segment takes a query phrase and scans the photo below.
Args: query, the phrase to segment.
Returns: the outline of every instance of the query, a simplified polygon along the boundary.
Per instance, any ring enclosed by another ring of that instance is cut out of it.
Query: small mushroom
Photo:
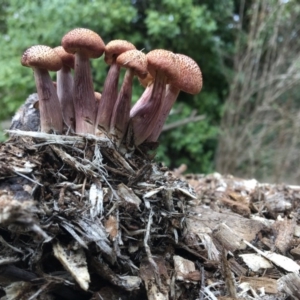
[[[140,108],[148,102],[152,94],[153,86],[154,79],[153,78],[148,71],[146,78],[142,78],[138,77],[138,79],[141,84],[145,89],[143,93],[135,104],[131,109],[130,114],[134,115]]]
[[[21,64],[24,66],[33,68],[39,101],[39,105],[41,124],[41,132],[49,132],[53,131],[61,134],[63,130],[63,119],[61,111],[60,104],[55,87],[48,71],[58,71],[62,66],[62,61],[55,51],[50,47],[42,45],[37,45],[29,48],[25,51],[21,59]]]
[[[154,126],[158,120],[162,105],[161,104],[165,94],[166,85],[168,81],[175,80],[179,75],[176,56],[173,52],[161,49],[157,49],[149,52],[146,56],[148,64],[148,71],[153,76],[154,80],[151,97],[136,109],[131,111],[130,115],[135,145],[137,146],[144,142],[152,132]]]
[[[110,69],[109,70],[103,87],[102,96],[102,100],[98,108],[97,116],[96,121],[97,127],[101,130],[108,132],[109,130],[113,109],[118,96],[118,83],[120,71],[120,65],[116,63],[116,60],[119,55],[129,50],[135,49],[135,46],[131,43],[125,40],[113,40],[108,43],[105,47],[105,54],[104,59],[106,63],[110,65]]]
[[[179,94],[180,90],[193,95],[197,94],[201,91],[203,83],[202,78],[202,74],[200,69],[197,63],[191,58],[185,55],[181,54],[176,54],[177,58],[180,75],[176,80],[171,81],[167,86],[165,98],[163,100],[162,107],[158,120],[154,126],[151,134],[147,139],[148,142],[156,142],[162,130],[164,124],[168,116],[171,109]]]
[[[75,58],[73,54],[66,52],[62,46],[59,46],[54,48],[54,49],[61,59],[63,64],[61,69],[57,73],[57,92],[60,103],[62,108],[63,118],[65,123],[67,127],[73,131],[75,130],[75,114],[73,96],[73,90],[74,82],[72,74],[70,69],[74,69],[74,64]]]
[[[132,93],[132,87],[134,74],[144,79],[147,75],[147,62],[146,55],[142,52],[138,50],[129,50],[119,55],[116,61],[117,64],[127,69],[124,78],[118,97],[113,110],[110,127],[110,133],[115,139],[118,146],[121,142],[126,132],[129,123]]]
[[[89,59],[92,58],[97,58],[101,56],[105,49],[105,45],[100,36],[95,32],[91,30],[83,28],[77,28],[68,32],[62,39],[62,45],[66,52],[75,54],[74,81],[74,104],[76,120],[76,133],[95,133],[95,122],[97,110],[92,77]]]
[[[99,105],[102,95],[100,92],[96,92],[96,90],[94,93],[95,99],[97,103],[97,105]]]

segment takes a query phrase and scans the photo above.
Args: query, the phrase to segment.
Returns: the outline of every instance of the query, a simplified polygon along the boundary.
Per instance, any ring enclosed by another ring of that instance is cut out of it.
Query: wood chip
[[[278,291],[277,284],[277,280],[265,277],[241,277],[240,280],[241,283],[246,282],[256,291],[259,291],[260,289],[264,289],[265,293],[274,294],[276,294]]]
[[[71,275],[83,290],[87,290],[89,286],[90,278],[89,271],[88,273],[86,258],[85,253],[82,248],[74,248],[75,245],[71,246],[65,247],[58,242],[53,244],[53,249],[55,257],[61,262],[64,267]]]
[[[272,268],[273,266],[268,260],[261,256],[257,254],[249,253],[251,254],[245,254],[239,255],[251,270],[255,272],[260,271],[258,270],[263,269]]]

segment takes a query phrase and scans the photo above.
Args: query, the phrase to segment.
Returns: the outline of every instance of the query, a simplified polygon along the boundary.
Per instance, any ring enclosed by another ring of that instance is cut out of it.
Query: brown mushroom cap
[[[62,45],[66,52],[70,53],[74,53],[79,52],[90,58],[96,58],[100,57],[103,53],[105,49],[105,45],[103,41],[99,35],[95,32],[91,30],[83,28],[77,28],[68,32],[62,39]]]
[[[142,52],[138,50],[134,49],[135,50],[130,50],[125,52],[121,54],[117,57],[116,63],[121,66],[133,70],[135,75],[139,76],[140,78],[144,78],[146,77],[148,72],[147,69],[147,62],[146,55]]]
[[[63,64],[64,65],[68,66],[70,68],[74,69],[74,66],[75,58],[74,54],[69,53],[65,51],[65,50],[62,46],[58,46],[54,48],[54,49],[61,59]]]
[[[58,55],[51,47],[43,45],[36,45],[27,49],[24,53],[21,59],[21,63],[23,66],[35,68],[45,69],[51,71],[57,71],[61,69],[62,67],[62,63],[61,59]]]
[[[105,55],[104,59],[106,63],[110,65],[111,64],[114,62],[114,58],[121,54],[122,53],[127,51],[136,49],[136,47],[131,43],[125,40],[111,40],[105,47]]]
[[[151,75],[155,78],[156,76],[156,72],[158,71],[162,72],[167,79],[167,82],[171,81],[176,80],[179,75],[178,68],[177,56],[172,52],[167,50],[161,49],[156,49],[151,51],[146,55],[148,63],[148,70]]]
[[[154,79],[149,72],[148,72],[145,78],[138,77],[138,79],[141,85],[145,88],[153,83]]]
[[[198,94],[201,90],[203,84],[202,75],[201,71],[197,63],[191,58],[185,55],[181,54],[176,54],[179,68],[180,72],[180,77],[179,77],[175,80],[169,83],[175,86],[179,89],[187,93],[192,94]]]

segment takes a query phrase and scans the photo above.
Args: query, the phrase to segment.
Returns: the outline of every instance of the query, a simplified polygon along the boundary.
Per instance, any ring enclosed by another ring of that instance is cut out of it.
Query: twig
[[[37,276],[35,273],[28,271],[24,270],[13,265],[3,265],[5,266],[0,266],[0,272],[1,276],[5,278],[9,278],[24,281],[28,282],[38,277]]]
[[[27,176],[21,173],[16,171],[15,169],[14,171],[15,173],[20,176],[23,177],[28,180],[40,186],[43,186],[43,184],[39,183],[39,182],[34,180]]]
[[[225,279],[225,284],[227,289],[227,293],[228,293],[230,297],[235,298],[237,297],[234,280],[233,275],[229,266],[229,264],[227,258],[227,254],[224,248],[223,247],[221,258],[223,273],[223,275]]]
[[[45,284],[38,289],[38,291],[33,294],[28,300],[31,300],[38,299],[36,298],[44,292],[50,289],[51,284],[52,286],[51,282],[49,282]]]
[[[167,124],[163,126],[162,132],[168,131],[178,127],[183,126],[189,123],[201,121],[205,119],[206,117],[206,115],[196,115],[196,110],[193,110],[190,116],[186,118],[182,119],[178,121],[172,122],[174,123]]]
[[[85,194],[85,190],[87,179],[87,177],[85,176],[82,187],[80,199],[80,202],[82,202],[82,198],[83,199]]]
[[[201,288],[202,294],[200,291],[200,300],[203,300],[203,293],[205,286],[205,271],[203,266],[200,266],[201,276]]]
[[[180,242],[174,246],[177,246],[175,247],[181,248],[187,251],[197,257],[203,260],[203,261],[207,261],[208,259],[204,256],[198,253],[199,252],[190,248],[185,244],[181,242]]]
[[[13,246],[6,241],[1,235],[0,237],[0,243],[4,245],[2,246],[12,249],[14,251],[19,253],[24,254],[22,250],[18,249],[18,248]],[[20,260],[16,258],[16,261]]]
[[[104,148],[106,149],[102,149],[103,155],[105,155],[106,158],[111,160],[114,164],[118,164],[118,166],[122,167],[132,175],[136,173],[131,167],[129,164],[122,156],[119,152],[112,148]]]
[[[62,161],[69,165],[70,165],[75,168],[79,171],[93,178],[97,178],[97,177],[99,174],[90,169],[91,162],[90,165],[84,165],[80,163],[74,158],[70,155],[59,148],[55,146],[51,145],[53,146],[50,146],[53,151],[59,156]]]
[[[213,283],[205,287],[204,286],[204,290],[203,292],[201,288],[200,292],[206,297],[210,297],[207,299],[214,300],[218,300],[218,298],[214,295],[212,291],[210,291],[210,288],[214,287],[221,284],[225,284],[222,282],[217,282]]]
[[[98,137],[94,135],[87,134],[83,136],[79,135],[73,136],[62,135],[50,134],[42,132],[25,131],[19,130],[5,130],[5,132],[18,136],[25,136],[43,140],[47,141],[49,144],[51,143],[63,145],[61,144],[71,144],[75,142],[79,142],[84,143],[85,140],[91,140],[96,142],[103,147],[108,147],[111,145],[111,141],[109,139],[101,137]]]
[[[151,209],[150,210],[146,233],[144,239],[144,245],[148,260],[154,269],[155,277],[157,285],[158,283],[159,289],[161,286],[161,282],[160,277],[158,271],[158,267],[156,263],[153,258],[148,242],[150,236],[150,232],[152,221],[153,212],[151,207]]]

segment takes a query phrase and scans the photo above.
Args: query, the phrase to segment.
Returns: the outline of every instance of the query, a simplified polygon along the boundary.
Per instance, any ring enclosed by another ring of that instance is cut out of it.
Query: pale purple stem
[[[166,79],[164,75],[157,73],[154,84],[151,96],[148,101],[143,104],[138,110],[131,114],[131,122],[133,130],[134,138],[135,145],[137,146],[144,142],[148,137],[150,135],[159,116],[161,108],[161,102],[165,95]]]
[[[114,138],[118,146],[121,142],[126,132],[129,123],[130,115],[131,102],[132,94],[132,88],[134,73],[133,69],[127,69],[124,78],[121,89],[118,95],[118,97],[113,110],[110,127],[110,133]]]
[[[71,69],[67,66],[63,65],[62,69],[60,69],[57,73],[57,92],[59,100],[61,105],[63,117],[65,123],[67,127],[71,129],[73,132],[75,129],[75,114],[73,96],[73,88],[74,82],[73,77],[71,73]]]
[[[147,86],[140,98],[138,100],[135,104],[131,109],[130,111],[130,115],[133,116],[140,108],[141,107],[148,101],[149,101],[150,97],[151,97],[153,88],[153,84],[152,84],[148,86]]]
[[[156,142],[161,133],[164,124],[172,108],[172,107],[176,100],[179,94],[180,90],[174,86],[168,84],[166,89],[166,93],[164,98],[162,102],[162,107],[157,121],[153,128],[153,129],[149,137],[147,138],[147,142]]]
[[[97,117],[96,122],[98,129],[108,132],[110,127],[111,119],[113,111],[118,95],[118,83],[120,71],[120,66],[114,63],[110,67],[104,85],[103,89],[100,103],[98,107]]]
[[[55,87],[54,86],[51,78],[47,70],[43,69],[34,68],[34,74],[39,100],[39,105],[41,124],[41,132],[49,132],[53,131],[58,133],[62,133],[63,129],[63,121],[60,104]]]
[[[75,52],[74,84],[74,89],[73,87],[74,95],[74,102],[76,129],[76,133],[87,133],[94,134],[95,130],[95,126],[96,112],[97,107],[95,99],[93,83],[91,73],[91,69],[89,59],[85,56]]]

